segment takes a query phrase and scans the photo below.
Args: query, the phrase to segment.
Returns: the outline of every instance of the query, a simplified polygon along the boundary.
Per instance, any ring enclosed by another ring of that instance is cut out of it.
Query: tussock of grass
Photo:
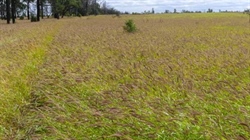
[[[19,38],[19,43],[9,42],[7,46],[0,47],[0,83],[0,113],[0,138],[7,139],[41,139],[132,139],[249,139],[250,105],[250,63],[248,30],[248,25],[243,16],[223,14],[215,15],[210,13],[206,16],[197,14],[190,17],[176,15],[132,16],[142,32],[129,35],[125,34],[122,29],[124,18],[131,18],[126,16],[121,19],[114,20],[110,17],[96,17],[90,20],[76,18],[66,19],[55,22],[45,22],[39,23],[42,27],[52,31],[47,33],[38,28],[32,35]],[[7,35],[4,40],[8,40],[12,37]],[[16,27],[17,35],[20,29]]]

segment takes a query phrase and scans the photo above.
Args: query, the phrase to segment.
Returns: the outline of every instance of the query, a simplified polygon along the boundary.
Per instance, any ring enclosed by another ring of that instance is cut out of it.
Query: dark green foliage
[[[82,16],[79,12],[77,15],[78,17],[82,17]]]
[[[24,16],[20,16],[19,20],[20,18],[20,20],[24,20]]]
[[[73,14],[79,17],[84,16],[92,15],[109,14],[116,14],[117,17],[119,17],[120,13],[119,11],[112,7],[107,6],[106,2],[104,0],[103,2],[96,0],[0,0],[0,19],[7,19],[7,23],[10,23],[11,18],[14,24],[17,14],[19,17],[20,13],[26,13],[28,14],[23,16],[26,17],[26,15],[29,21],[32,13],[33,15],[36,10],[37,15],[36,13],[37,20],[32,19],[32,22],[36,21],[40,21],[40,16],[43,20],[44,16],[45,18],[44,14],[47,16],[50,10],[52,16],[53,14],[56,19],[63,18],[64,16],[73,15]],[[32,6],[32,5],[36,3],[36,6]],[[21,16],[20,20],[24,19]],[[82,14],[80,15],[76,14],[78,13]],[[29,11],[32,9],[32,12]]]
[[[37,22],[37,17],[32,15],[31,18],[31,22]]]
[[[54,18],[59,19],[60,17],[59,13],[55,13],[54,16]]]
[[[209,8],[207,12],[208,13],[213,13],[213,9],[211,9]]]
[[[137,29],[135,24],[133,20],[129,19],[131,20],[129,20],[125,22],[125,26],[123,27],[125,31],[129,32],[130,33],[135,32]]]

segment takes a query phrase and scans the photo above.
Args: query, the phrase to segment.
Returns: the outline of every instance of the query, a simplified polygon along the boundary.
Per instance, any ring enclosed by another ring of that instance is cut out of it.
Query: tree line
[[[7,20],[8,25],[12,19],[12,23],[15,23],[15,19],[18,17],[27,17],[27,19],[33,18],[34,19],[35,17],[35,21],[40,21],[40,18],[48,17],[52,16],[57,19],[62,18],[67,15],[84,16],[92,15],[107,14],[115,14],[120,13],[119,11],[107,5],[106,1],[94,0],[0,0],[0,16],[2,20]]]

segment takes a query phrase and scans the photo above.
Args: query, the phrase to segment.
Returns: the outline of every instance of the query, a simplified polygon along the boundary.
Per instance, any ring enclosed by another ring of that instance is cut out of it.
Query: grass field
[[[4,21],[0,21],[0,139],[94,139],[125,139],[129,140],[154,139],[164,140],[171,139],[243,139],[250,139],[250,26],[247,15],[240,14],[170,14],[168,15],[145,15],[113,17],[105,16],[59,19],[61,20],[45,19],[38,23],[31,23],[25,20],[19,21],[14,25],[7,25]],[[133,19],[139,30],[135,33],[130,34],[123,31],[123,25],[127,19]]]

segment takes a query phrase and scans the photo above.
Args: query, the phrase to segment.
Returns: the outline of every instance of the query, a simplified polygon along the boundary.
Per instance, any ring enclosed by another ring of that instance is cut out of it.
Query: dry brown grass
[[[244,15],[232,14],[190,14],[188,15],[121,16],[121,18],[112,18],[112,16],[104,16],[56,20],[33,24],[29,23],[30,27],[25,24],[9,25],[0,25],[9,28],[4,28],[4,38],[0,38],[0,55],[1,101],[0,112],[5,112],[0,114],[0,135],[2,131],[3,138],[60,139],[114,139],[118,138],[127,139],[249,139],[250,105],[250,52],[249,25]],[[125,33],[122,28],[124,23],[128,19],[133,19],[139,29],[138,33],[131,34]],[[15,31],[13,36],[5,32],[12,29],[11,25]],[[20,78],[23,79],[17,84],[10,84]],[[26,66],[31,63],[35,68]],[[35,30],[26,31],[30,28]]]

